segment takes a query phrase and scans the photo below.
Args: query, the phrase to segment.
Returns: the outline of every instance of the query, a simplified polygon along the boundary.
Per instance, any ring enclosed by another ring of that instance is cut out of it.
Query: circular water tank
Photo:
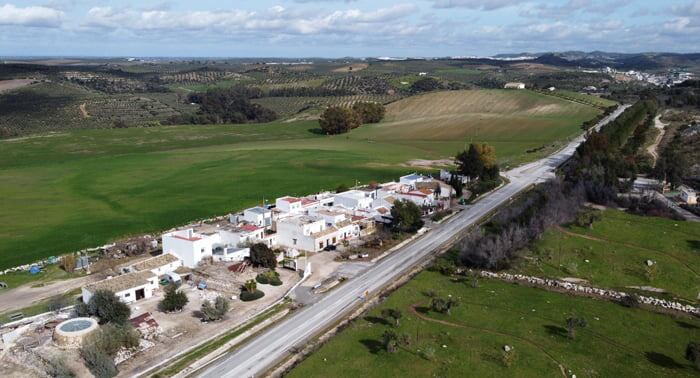
[[[54,330],[53,337],[54,342],[59,346],[72,348],[81,346],[84,338],[86,336],[99,328],[97,321],[91,318],[83,317],[66,320],[58,324]]]

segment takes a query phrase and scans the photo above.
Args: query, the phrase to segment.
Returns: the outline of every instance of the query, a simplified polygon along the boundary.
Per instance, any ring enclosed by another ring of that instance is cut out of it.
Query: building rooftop
[[[169,253],[164,253],[162,255],[147,259],[138,263],[137,263],[132,266],[136,271],[145,271],[150,270],[161,267],[174,262],[178,261],[177,257]]]
[[[245,211],[254,213],[259,214],[263,214],[263,215],[270,212],[271,211],[267,209],[262,207],[257,206],[259,207],[255,207],[247,209]]]
[[[156,275],[149,271],[141,271],[139,272],[129,273],[100,281],[84,286],[87,290],[93,293],[100,290],[107,290],[115,293],[141,286],[147,285],[150,279],[157,278]]]
[[[288,196],[286,196],[279,199],[280,200],[285,201],[289,203],[291,203],[300,202],[301,200],[300,198]]]

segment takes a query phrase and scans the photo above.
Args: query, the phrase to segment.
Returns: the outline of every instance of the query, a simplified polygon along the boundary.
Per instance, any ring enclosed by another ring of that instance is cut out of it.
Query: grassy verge
[[[0,276],[0,281],[7,283],[7,288],[0,289],[0,293],[17,287],[26,284],[31,283],[33,287],[39,287],[54,281],[76,278],[83,275],[80,273],[69,273],[62,269],[57,265],[47,265],[38,274],[31,274],[27,271],[20,271],[8,273]]]
[[[226,333],[211,340],[205,344],[178,358],[166,367],[160,370],[151,376],[156,377],[169,377],[174,375],[181,371],[191,364],[210,353],[211,353],[233,339],[248,331],[259,324],[284,310],[288,304],[287,302],[282,302],[244,324]]]
[[[423,272],[403,287],[388,297],[386,301],[332,339],[293,370],[289,377],[302,377],[469,376],[562,377],[562,371],[579,376],[637,376],[641,371],[657,376],[692,376],[697,373],[683,357],[686,344],[697,337],[700,321],[693,318],[664,316],[639,309],[630,309],[608,302],[556,293],[497,281],[481,280],[478,287],[431,272]],[[443,297],[459,298],[461,304],[452,310],[450,315],[437,313],[430,308],[430,299],[424,293],[432,289]],[[382,334],[389,330],[407,337],[408,342],[395,353],[388,353],[382,341]],[[577,330],[575,339],[568,338],[565,319],[573,314],[588,320],[588,326]],[[402,314],[398,328],[392,325],[393,321],[382,319],[381,311],[389,308],[401,310]],[[515,350],[515,358],[508,363],[503,360],[503,348],[507,344]]]

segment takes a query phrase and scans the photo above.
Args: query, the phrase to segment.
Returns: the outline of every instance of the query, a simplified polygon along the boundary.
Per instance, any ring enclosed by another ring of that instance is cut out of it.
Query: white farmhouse
[[[87,304],[92,296],[98,291],[102,290],[106,290],[115,294],[122,302],[128,303],[152,297],[154,291],[158,289],[158,277],[152,272],[147,270],[145,271],[129,273],[110,278],[90,284],[82,288],[82,301]]]
[[[330,245],[335,245],[343,240],[358,237],[360,230],[359,226],[350,220],[345,219],[332,224],[327,222],[327,218],[319,216],[303,216],[287,218],[277,222],[277,241],[279,245],[303,251],[314,252],[320,251]]]
[[[219,233],[212,233],[208,234],[200,233],[195,233],[193,229],[189,229],[173,231],[162,235],[162,240],[163,252],[172,254],[178,257],[182,262],[184,266],[191,268],[195,268],[199,263],[203,259],[212,255],[212,251],[214,244],[221,243],[221,238]]]

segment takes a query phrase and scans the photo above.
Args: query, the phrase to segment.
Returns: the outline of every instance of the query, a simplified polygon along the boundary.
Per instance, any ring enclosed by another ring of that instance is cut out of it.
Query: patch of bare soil
[[[90,118],[90,116],[88,112],[87,111],[86,107],[86,103],[83,103],[79,105],[79,109],[83,118]]]
[[[340,73],[353,72],[360,71],[367,68],[369,64],[365,63],[357,63],[346,66],[337,68],[332,71],[335,72]]]
[[[431,168],[449,166],[454,165],[454,159],[441,159],[435,160],[417,159],[413,159],[405,163],[404,166],[423,168]]]
[[[0,80],[0,92],[8,91],[23,87],[32,84],[37,80],[31,79],[13,79],[11,80]]]

